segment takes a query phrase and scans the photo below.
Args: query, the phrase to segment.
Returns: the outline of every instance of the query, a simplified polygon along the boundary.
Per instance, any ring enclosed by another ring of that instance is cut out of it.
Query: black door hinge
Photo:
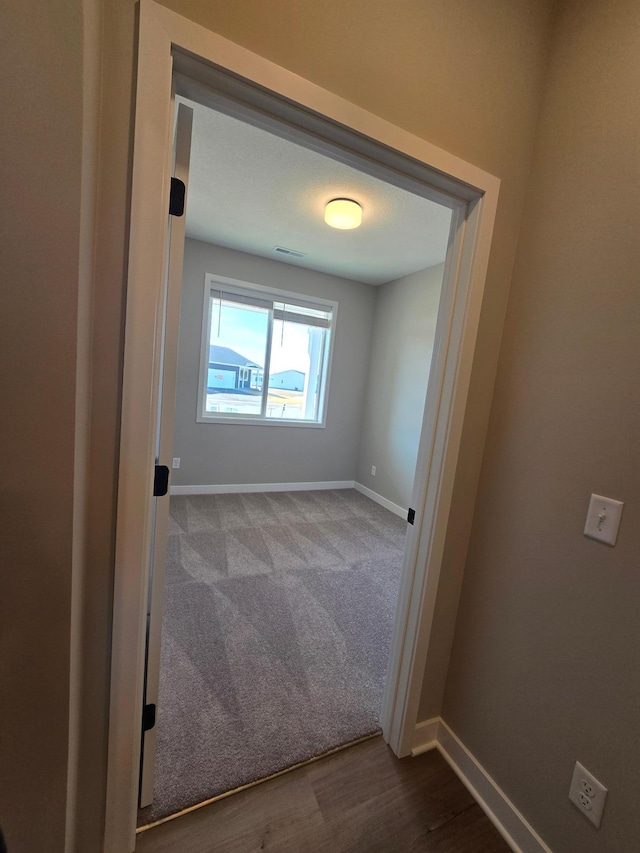
[[[415,510],[409,507],[407,517],[407,522],[413,525],[414,524],[415,516]]]
[[[169,467],[162,465],[155,465],[153,496],[164,496],[168,493],[169,475]]]
[[[142,726],[143,732],[153,729],[156,723],[156,704],[148,704],[144,706],[142,720]]]
[[[184,182],[177,178],[173,177],[171,179],[171,185],[169,207],[169,213],[173,216],[183,216],[184,212],[186,188]]]

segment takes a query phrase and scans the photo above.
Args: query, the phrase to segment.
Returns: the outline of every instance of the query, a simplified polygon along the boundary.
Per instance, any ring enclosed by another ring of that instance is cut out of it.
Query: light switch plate
[[[616,542],[624,503],[620,501],[598,495],[592,493],[591,497],[584,531],[584,535],[613,546]]]

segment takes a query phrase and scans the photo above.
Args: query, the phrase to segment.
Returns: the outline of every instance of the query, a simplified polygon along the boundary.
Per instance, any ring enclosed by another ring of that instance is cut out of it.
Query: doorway
[[[452,242],[447,260],[428,396],[434,404],[427,407],[417,467],[418,477],[414,494],[415,526],[410,526],[381,717],[383,734],[398,756],[411,751],[436,599],[443,545],[466,404],[499,183],[495,178],[268,63],[148,0],[141,7],[125,356],[117,543],[105,850],[133,850],[139,766],[140,726],[144,677],[145,602],[152,528],[150,485],[152,481],[158,406],[155,392],[160,368],[157,345],[162,332],[162,311],[172,113],[171,106],[172,70],[179,93],[189,98],[204,88],[206,101],[272,127],[286,125],[290,137],[300,136],[343,162],[354,163],[397,186],[420,187],[423,195],[452,209]]]
[[[149,824],[380,731],[381,706],[404,550],[452,211],[244,121],[180,97],[180,108],[193,112],[187,202],[177,369],[164,358],[163,370],[175,378],[175,416],[171,391],[162,390],[161,432],[171,430],[174,442],[164,455],[173,462],[169,520],[156,525],[155,549],[169,549],[164,586],[154,593],[162,599],[162,633],[150,625],[150,642],[162,643],[162,654],[151,648],[145,705],[157,708],[155,731],[146,731],[139,825]],[[364,213],[359,231],[332,230],[323,219],[324,207],[335,195],[356,197]],[[148,737],[158,738],[156,773]],[[165,328],[179,329],[168,312]],[[176,352],[176,341],[168,340],[164,351]],[[151,670],[160,658],[160,680]],[[283,256],[282,243],[297,246]],[[157,537],[168,526],[168,538]]]

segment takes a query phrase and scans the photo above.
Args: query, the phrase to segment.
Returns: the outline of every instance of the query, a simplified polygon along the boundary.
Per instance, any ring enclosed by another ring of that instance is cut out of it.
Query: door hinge
[[[407,522],[413,525],[415,520],[415,510],[409,507],[407,517]]]
[[[184,212],[186,188],[184,182],[177,178],[173,177],[171,179],[171,184],[169,206],[169,214],[173,216],[183,216]]]
[[[148,704],[144,706],[142,720],[142,728],[143,732],[153,729],[156,723],[156,704]]]
[[[155,467],[153,491],[153,496],[164,496],[168,493],[169,475],[169,470],[168,466],[160,465],[156,465]]]

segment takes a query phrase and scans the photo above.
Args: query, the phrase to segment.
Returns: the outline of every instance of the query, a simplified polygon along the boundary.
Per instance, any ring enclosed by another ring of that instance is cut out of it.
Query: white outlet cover
[[[172,461],[172,468],[175,469],[179,469],[181,461],[180,457],[174,457]]]
[[[608,791],[591,773],[578,762],[576,762],[570,786],[569,798],[583,815],[598,827],[600,826],[603,811]]]
[[[584,535],[613,546],[616,542],[624,503],[620,501],[598,495],[592,493],[591,497],[584,531]]]

